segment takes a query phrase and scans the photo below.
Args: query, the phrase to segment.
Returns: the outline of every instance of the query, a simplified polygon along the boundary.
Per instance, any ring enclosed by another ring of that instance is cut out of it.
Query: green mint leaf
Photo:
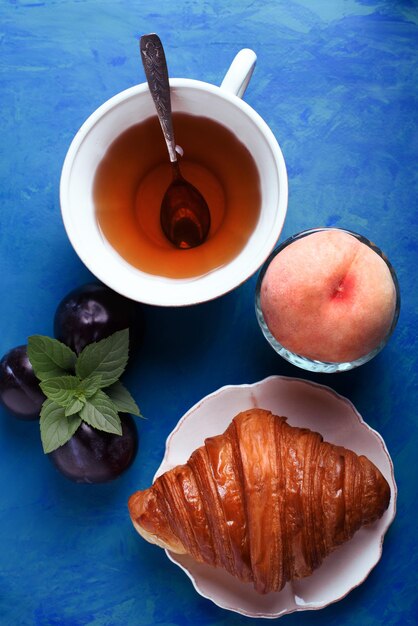
[[[130,393],[119,380],[106,389],[107,394],[115,406],[115,407],[118,412],[129,413],[134,415],[141,416],[140,410]]]
[[[100,430],[120,435],[122,434],[122,428],[119,416],[114,405],[108,396],[103,391],[99,390],[88,400],[80,411],[80,415],[81,419],[91,426]]]
[[[75,376],[57,376],[59,377],[50,378],[41,382],[40,386],[45,395],[50,399],[54,401],[59,405],[65,408],[76,398],[81,399],[78,395],[80,394],[80,380]]]
[[[85,401],[83,401],[77,398],[76,398],[72,401],[71,401],[65,409],[65,416],[68,417],[75,414],[80,412],[84,405]]]
[[[82,380],[93,375],[101,375],[101,387],[106,387],[116,382],[123,372],[126,366],[128,360],[129,342],[129,331],[126,329],[121,331],[116,332],[110,336],[96,343],[92,343],[86,346],[78,356],[75,368],[76,373]]]
[[[102,386],[102,379],[101,375],[96,375],[92,374],[87,378],[81,381],[80,388],[84,395],[87,399],[94,395]]]
[[[45,380],[62,375],[74,370],[76,359],[76,355],[69,347],[58,341],[49,337],[40,335],[34,335],[28,338],[28,356],[35,373],[39,380]]]
[[[69,416],[65,416],[65,412],[64,408],[56,404],[53,400],[47,399],[43,404],[40,417],[40,427],[42,444],[45,453],[49,453],[66,443],[74,434],[78,428],[81,422],[80,417],[75,415]]]

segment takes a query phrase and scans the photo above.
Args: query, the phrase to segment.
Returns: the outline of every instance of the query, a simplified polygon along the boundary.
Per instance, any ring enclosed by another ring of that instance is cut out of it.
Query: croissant
[[[177,466],[159,477],[149,489],[137,492],[129,498],[129,511],[135,528],[145,539],[175,553],[192,555],[197,561],[223,568],[243,582],[252,582],[259,593],[282,590],[287,581],[309,576],[337,546],[350,539],[359,528],[380,518],[389,505],[390,491],[388,483],[371,461],[343,447],[324,442],[321,435],[304,428],[291,427],[285,419],[263,409],[251,409],[237,415],[223,434],[206,439],[204,445],[194,451],[186,464]]]

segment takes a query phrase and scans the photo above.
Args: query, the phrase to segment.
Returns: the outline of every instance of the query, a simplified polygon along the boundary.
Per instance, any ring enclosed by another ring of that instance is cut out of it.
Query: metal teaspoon
[[[166,191],[161,204],[160,215],[160,224],[165,235],[177,248],[184,249],[193,248],[203,243],[207,238],[210,227],[210,214],[208,206],[201,193],[189,182],[182,176],[177,156],[172,120],[170,89],[165,53],[159,37],[155,34],[150,34],[140,37],[140,51],[146,77],[167,146],[172,170],[173,179]]]

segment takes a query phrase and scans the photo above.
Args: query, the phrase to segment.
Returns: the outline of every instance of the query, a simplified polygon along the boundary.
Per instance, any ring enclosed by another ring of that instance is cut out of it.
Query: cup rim
[[[118,267],[110,276],[107,269],[100,265],[96,252],[81,245],[78,235],[79,229],[75,228],[72,219],[73,211],[69,201],[69,193],[72,169],[82,145],[93,128],[106,114],[122,103],[147,91],[148,87],[147,83],[142,83],[119,92],[100,105],[83,123],[73,138],[64,159],[60,180],[60,205],[63,222],[69,240],[80,259],[95,276],[115,291],[131,299],[148,304],[163,306],[184,306],[196,304],[214,299],[231,291],[243,283],[258,270],[275,246],[282,230],[287,211],[288,197],[288,181],[285,161],[280,147],[271,129],[256,111],[239,97],[215,85],[194,79],[182,78],[171,78],[170,85],[174,88],[191,88],[212,93],[240,108],[255,124],[265,140],[275,165],[276,175],[275,185],[279,190],[276,207],[269,232],[260,251],[245,264],[244,271],[235,272],[234,276],[218,280],[215,288],[213,284],[207,293],[197,293],[196,284],[212,273],[188,279],[165,279],[160,288],[149,293],[147,289],[139,290],[137,284],[132,286],[125,278],[129,272],[144,276],[144,283],[150,284],[162,278],[137,270],[113,250]],[[103,251],[110,246],[103,238],[94,242]],[[219,275],[230,263],[214,271]]]
[[[289,237],[273,250],[261,267],[257,280],[255,290],[255,310],[257,321],[264,336],[273,349],[283,358],[295,366],[311,372],[332,374],[353,369],[371,360],[384,348],[395,329],[400,313],[401,302],[399,282],[394,268],[385,254],[380,248],[365,236],[346,228],[336,227],[318,227],[301,231]],[[346,233],[354,237],[377,253],[386,264],[390,272],[395,288],[395,309],[393,318],[390,328],[379,344],[370,352],[352,361],[344,362],[332,362],[316,360],[291,351],[281,344],[271,333],[264,318],[262,311],[260,297],[262,281],[271,262],[282,250],[298,240],[315,233],[332,230]]]

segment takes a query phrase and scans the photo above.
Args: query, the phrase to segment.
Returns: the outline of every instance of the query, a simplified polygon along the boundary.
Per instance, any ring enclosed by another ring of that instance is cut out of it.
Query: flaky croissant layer
[[[251,409],[237,415],[223,434],[206,439],[205,444],[193,452],[187,463],[176,467],[159,477],[149,489],[135,493],[129,500],[130,514],[135,527],[144,538],[176,553],[192,555],[197,561],[223,568],[243,582],[252,582],[259,593],[281,590],[287,581],[310,575],[333,549],[350,538],[362,526],[380,518],[389,505],[390,491],[388,483],[372,462],[345,448],[324,442],[322,436],[309,430],[290,426],[285,419],[262,409]]]

